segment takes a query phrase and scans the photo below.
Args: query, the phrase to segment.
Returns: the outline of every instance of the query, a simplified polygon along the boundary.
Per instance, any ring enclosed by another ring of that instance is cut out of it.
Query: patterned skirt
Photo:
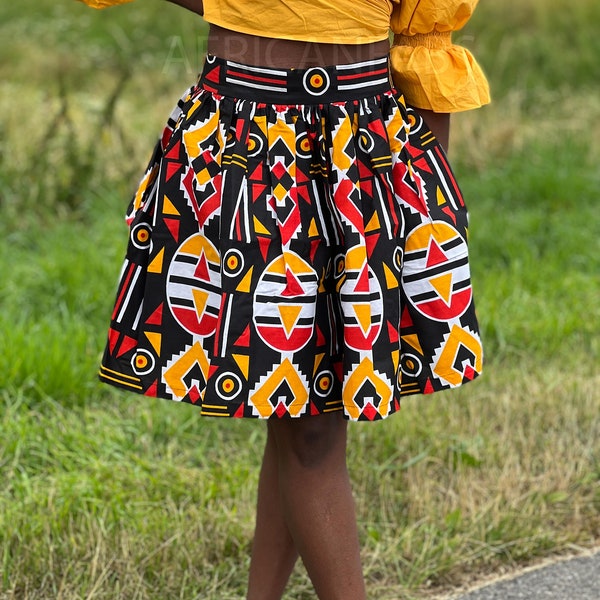
[[[387,58],[337,67],[286,70],[252,67],[209,56],[199,81],[177,103],[128,210],[129,240],[100,373],[101,380],[135,392],[195,404],[204,415],[260,418],[313,415],[340,410],[349,420],[382,420],[399,409],[401,395],[435,392],[473,380],[482,369],[482,352],[474,308],[467,252],[467,209],[443,151],[424,122],[389,85]]]

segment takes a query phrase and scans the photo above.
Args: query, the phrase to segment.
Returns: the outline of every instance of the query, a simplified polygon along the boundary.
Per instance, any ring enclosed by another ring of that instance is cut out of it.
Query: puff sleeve
[[[437,112],[456,112],[479,107],[490,102],[489,88],[486,78],[477,62],[467,49],[452,43],[452,32],[461,29],[469,19],[479,0],[395,0],[391,18],[391,28],[395,36],[390,55],[392,77],[395,85],[404,95],[408,104]]]
[[[134,0],[79,0],[92,8],[101,9],[133,1]]]

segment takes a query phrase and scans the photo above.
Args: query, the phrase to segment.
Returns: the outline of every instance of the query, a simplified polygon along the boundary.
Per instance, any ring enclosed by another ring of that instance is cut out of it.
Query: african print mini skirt
[[[101,380],[135,392],[195,404],[204,415],[260,418],[313,415],[339,410],[351,420],[382,420],[399,409],[401,396],[451,388],[474,379],[482,369],[482,351],[474,309],[467,250],[467,209],[443,151],[421,118],[390,88],[387,58],[335,67],[286,70],[248,66],[209,56],[199,81],[177,103],[128,210],[129,241],[100,373]]]

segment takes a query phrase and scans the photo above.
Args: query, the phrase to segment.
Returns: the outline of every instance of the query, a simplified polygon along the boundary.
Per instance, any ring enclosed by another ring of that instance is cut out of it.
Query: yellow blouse
[[[390,52],[391,74],[397,88],[402,91],[408,103],[414,106],[439,112],[453,112],[476,108],[490,101],[487,80],[471,53],[465,48],[452,43],[451,34],[463,27],[476,7],[478,0],[310,0],[303,2],[299,0],[204,0],[204,17],[207,22],[232,30],[262,36],[313,42],[349,44],[368,43],[387,39],[390,28],[394,35],[394,42]],[[80,0],[97,9],[124,3],[132,0]]]

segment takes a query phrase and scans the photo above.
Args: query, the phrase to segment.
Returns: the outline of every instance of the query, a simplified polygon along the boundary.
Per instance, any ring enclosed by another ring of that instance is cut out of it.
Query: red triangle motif
[[[266,189],[268,187],[264,184],[261,184],[253,183],[251,187],[252,193],[252,198],[253,202],[256,202],[262,195]]]
[[[397,328],[390,322],[388,320],[387,324],[388,328],[388,335],[391,343],[395,343],[398,341],[399,337]]]
[[[209,379],[214,376],[215,372],[217,371],[219,367],[216,365],[211,365],[209,368],[208,375],[208,379]]]
[[[167,165],[166,175],[166,179],[167,181],[171,179],[180,169],[183,166],[179,163],[175,162],[168,162]]]
[[[268,251],[270,245],[271,239],[266,237],[258,236],[257,238],[259,243],[259,247],[262,255],[265,262],[267,261],[267,257]]]
[[[319,413],[319,411],[314,402],[310,402],[310,414],[314,416],[318,415]]]
[[[360,292],[367,293],[370,291],[369,282],[369,277],[368,268],[366,264],[363,267],[361,272],[357,280],[354,290],[354,292]]]
[[[316,344],[318,348],[319,347],[323,346],[326,344],[326,340],[319,326],[318,325],[316,326],[317,340]]]
[[[373,184],[371,179],[364,179],[366,180],[361,180],[360,185],[361,189],[361,193],[364,192],[370,197],[373,197]]]
[[[263,181],[262,172],[262,163],[258,163],[258,165],[257,166],[249,177],[250,182],[251,181],[257,181],[261,182]]]
[[[414,324],[407,307],[405,307],[402,313],[400,325],[400,329],[412,327]]]
[[[340,361],[336,361],[338,362],[333,363],[333,369],[337,377],[338,382],[339,381],[343,381],[343,363]]]
[[[296,192],[297,198],[302,200],[308,204],[308,205],[312,205],[312,201],[309,193],[307,185],[299,185],[295,188]],[[302,172],[299,169],[296,173]],[[298,177],[296,177],[297,183],[298,185]]]
[[[220,71],[221,67],[217,66],[209,71],[204,77],[206,79],[215,83],[219,83],[220,79]]]
[[[157,392],[158,380],[155,380],[150,386],[150,387],[145,390],[144,395],[152,397],[156,397],[157,396]]]
[[[476,374],[475,371],[471,365],[466,365],[463,376],[470,381],[474,379]]]
[[[423,392],[425,394],[429,394],[434,392],[435,391],[432,384],[430,379],[428,378],[424,387]]]
[[[448,261],[448,258],[440,247],[433,238],[430,242],[427,256],[426,267],[431,267]]]
[[[432,172],[425,158],[419,158],[413,162],[414,167],[420,170],[425,172],[430,173]]]
[[[179,158],[181,146],[181,142],[179,139],[174,145],[169,151],[169,152],[165,154],[165,158],[173,160],[178,160]]]
[[[361,187],[362,185],[362,180],[368,179],[373,177],[373,172],[370,167],[365,164],[364,161],[357,159],[356,162],[358,169],[359,177],[361,181]]]
[[[180,224],[179,220],[170,218],[163,218],[166,225],[174,239],[178,242],[179,240],[179,228]]]
[[[306,183],[310,181],[309,177],[306,175],[302,169],[298,169],[296,172],[296,183],[297,185]]]
[[[192,403],[194,404],[200,399],[201,395],[199,391],[197,386],[195,384],[187,391],[187,396]]]
[[[377,246],[378,238],[379,240],[380,234],[375,232],[374,234],[370,234],[365,236],[365,243],[367,250],[367,255],[369,258],[372,256],[374,248]]]
[[[210,281],[210,277],[207,260],[204,251],[202,251],[199,258],[198,263],[195,270],[194,275],[196,278],[205,281]]]
[[[250,327],[248,324],[242,333],[235,342],[234,345],[239,346],[245,347],[249,347],[250,343]]]
[[[172,137],[173,130],[169,127],[165,127],[162,134],[161,139],[161,145],[162,149],[166,148],[167,147],[171,137]]]
[[[457,221],[456,220],[456,216],[453,212],[451,208],[452,207],[446,206],[442,208],[442,211],[448,215],[451,218],[455,225],[456,225]]]
[[[234,414],[234,418],[243,418],[244,414],[244,404],[240,404],[240,405]]]
[[[113,353],[118,340],[119,334],[119,332],[111,328],[110,327],[108,334],[108,347],[109,345],[110,354],[114,354]]]
[[[415,158],[420,156],[425,153],[420,149],[408,142],[405,146],[406,150],[408,151],[412,158]]]
[[[376,138],[380,138],[387,139],[387,134],[383,120],[372,120],[368,125],[368,130],[374,133]]]
[[[300,296],[304,294],[304,290],[301,284],[297,278],[288,267],[286,270],[286,286],[282,293],[282,296]]]
[[[163,307],[164,303],[161,303],[152,313],[149,317],[145,322],[147,324],[157,325],[161,325],[162,321]]]
[[[321,243],[321,239],[314,239],[312,240],[311,241],[311,246],[310,255],[311,261],[314,261],[315,254]]]
[[[137,346],[137,340],[129,336],[124,336],[123,341],[122,341],[117,354],[117,357],[119,357],[126,353]]]

